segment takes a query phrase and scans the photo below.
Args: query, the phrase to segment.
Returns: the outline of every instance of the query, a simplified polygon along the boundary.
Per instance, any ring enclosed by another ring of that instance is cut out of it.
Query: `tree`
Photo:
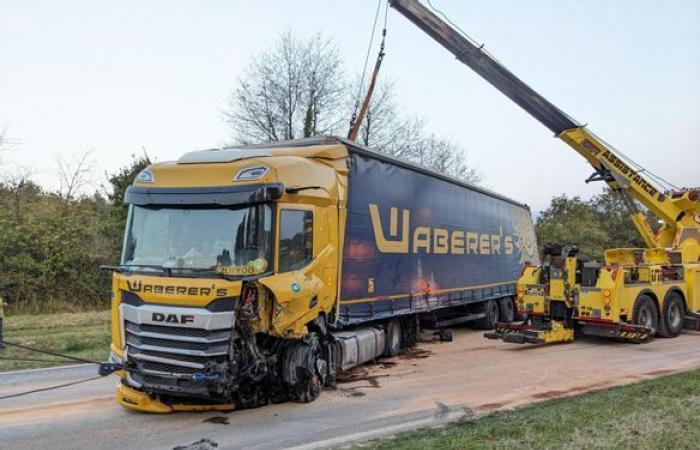
[[[418,142],[416,159],[419,163],[438,172],[443,173],[468,182],[477,183],[480,181],[481,177],[476,169],[469,167],[466,158],[466,153],[460,145],[444,138],[432,134]]]
[[[359,138],[362,144],[386,154],[413,162],[442,173],[473,183],[479,182],[481,177],[477,170],[469,167],[465,151],[460,145],[445,138],[432,134],[426,134],[425,123],[423,119],[401,113],[395,100],[394,89],[394,84],[390,82],[385,82],[380,85],[371,99],[367,114],[360,127]]]
[[[548,208],[542,212],[536,223],[536,232],[539,244],[554,242],[565,244],[578,244],[583,254],[601,261],[603,253],[609,240],[606,230],[600,227],[600,220],[593,206],[589,203],[576,196],[570,198],[564,195],[553,197]]]
[[[645,247],[646,244],[635,228],[629,216],[630,212],[621,194],[614,191],[607,187],[605,187],[602,193],[592,197],[591,204],[598,217],[602,227],[603,225],[608,232],[609,242],[605,245],[609,248],[624,247]],[[638,206],[639,209],[646,212],[648,222],[653,226],[656,221],[646,210]]]
[[[132,184],[136,176],[144,169],[151,164],[150,159],[144,149],[144,154],[141,156],[132,155],[132,159],[130,163],[112,174],[108,174],[107,178],[110,185],[107,189],[107,197],[114,209],[112,209],[115,219],[115,224],[119,229],[123,227],[126,220],[128,207],[124,202],[126,189]]]
[[[84,188],[92,183],[92,176],[95,164],[91,157],[93,152],[89,150],[84,150],[81,155],[73,155],[69,157],[57,156],[57,175],[59,180],[60,186],[58,193],[60,197],[66,200],[71,200]]]
[[[645,243],[629,218],[629,212],[623,199],[616,193],[606,187],[601,194],[595,196],[587,202],[578,197],[557,196],[552,199],[549,207],[542,212],[536,223],[538,242],[542,245],[549,242],[568,243],[575,243],[579,245],[583,253],[591,257],[602,260],[604,250],[612,248],[644,247]],[[653,217],[649,216],[649,220],[653,223]]]
[[[119,245],[111,240],[109,205],[101,195],[75,197],[46,191],[24,176],[4,183],[0,183],[0,291],[15,304],[14,311],[67,311],[88,307],[103,307],[109,291],[109,277],[99,271],[99,265],[116,260]]]
[[[330,39],[323,38],[319,33],[305,41],[297,39],[290,31],[281,35],[274,47],[256,56],[238,81],[238,85],[230,96],[228,109],[224,113],[224,117],[231,126],[235,140],[241,143],[276,141],[331,133],[336,130],[342,117],[339,113],[345,94],[345,89],[342,62],[337,49]]]
[[[381,79],[370,101],[367,113],[362,123],[358,134],[360,143],[366,146],[395,157],[407,159],[414,159],[419,152],[419,144],[423,137],[425,124],[422,119],[401,114],[395,99],[395,86],[393,82]],[[352,93],[357,92],[353,88]]]
[[[283,140],[336,133],[346,135],[353,110],[357,110],[365,92],[359,77],[354,84],[347,82],[337,49],[330,40],[317,35],[307,41],[298,40],[289,32],[282,35],[273,48],[255,57],[230,96],[228,108],[223,115],[230,126],[235,140],[241,144]],[[358,142],[377,151],[425,166],[470,182],[478,182],[480,177],[477,171],[468,165],[465,151],[459,144],[426,132],[425,121],[421,118],[403,113],[396,103],[394,83],[380,78],[359,131]]]

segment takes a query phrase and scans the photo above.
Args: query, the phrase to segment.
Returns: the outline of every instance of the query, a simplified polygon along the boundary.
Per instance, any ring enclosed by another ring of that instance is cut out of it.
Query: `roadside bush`
[[[0,182],[0,295],[12,304],[7,313],[35,313],[107,308],[109,297],[110,275],[99,270],[100,264],[112,264],[118,262],[126,212],[123,202],[124,191],[139,171],[148,164],[148,158],[135,158],[130,164],[108,178],[111,186],[107,195],[100,193],[74,198],[45,190],[27,179],[13,182]]]

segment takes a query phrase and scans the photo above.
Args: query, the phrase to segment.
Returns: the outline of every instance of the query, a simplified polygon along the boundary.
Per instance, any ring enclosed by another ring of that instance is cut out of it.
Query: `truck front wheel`
[[[300,341],[293,343],[285,352],[283,360],[283,378],[291,390],[292,397],[299,402],[308,403],[316,399],[320,394],[322,386],[324,382],[324,377],[327,372],[327,363],[322,357],[320,349],[320,343],[318,338],[313,333],[306,342]]]

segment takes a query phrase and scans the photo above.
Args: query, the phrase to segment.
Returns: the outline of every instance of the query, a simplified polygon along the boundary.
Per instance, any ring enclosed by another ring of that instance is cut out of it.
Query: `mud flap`
[[[694,331],[700,331],[700,314],[692,312],[686,314],[684,321],[684,329]]]
[[[647,343],[651,341],[657,331],[652,328],[630,324],[622,324],[618,323],[612,324],[605,324],[586,322],[582,322],[582,332],[587,335],[611,338],[619,338],[634,343]]]

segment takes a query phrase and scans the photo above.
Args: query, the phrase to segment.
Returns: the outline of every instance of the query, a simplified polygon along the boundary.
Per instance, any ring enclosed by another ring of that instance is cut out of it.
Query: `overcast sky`
[[[58,155],[72,155],[91,148],[97,163],[96,178],[125,164],[143,147],[158,161],[175,159],[185,151],[221,146],[231,136],[220,113],[236,80],[253,55],[271,46],[281,32],[290,29],[302,38],[319,31],[335,40],[346,62],[345,69],[353,75],[361,69],[376,5],[376,0],[352,1],[58,1],[0,0],[0,122],[13,146],[0,156],[4,173],[19,165],[32,169],[34,180],[50,188],[56,187],[55,162]],[[514,72],[556,105],[652,171],[681,186],[700,185],[700,1],[602,0],[431,1]],[[395,81],[402,109],[425,117],[431,130],[461,143],[468,150],[470,161],[482,172],[485,186],[531,205],[535,212],[545,208],[553,194],[590,195],[601,190],[600,184],[585,186],[584,179],[592,172],[583,159],[556,138],[544,127],[459,62],[398,13],[390,9],[384,76]]]

